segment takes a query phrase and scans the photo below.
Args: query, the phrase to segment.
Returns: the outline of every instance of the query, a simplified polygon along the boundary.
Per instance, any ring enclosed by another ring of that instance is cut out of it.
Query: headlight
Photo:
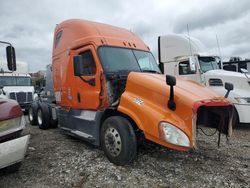
[[[165,122],[161,122],[159,127],[161,132],[163,133],[162,136],[166,141],[172,144],[186,147],[190,147],[190,143],[189,139],[185,133],[181,130],[169,123]]]
[[[10,119],[2,121],[0,121],[0,136],[6,135],[7,134],[20,130],[24,128],[26,123],[25,122],[24,116],[20,116],[20,117]]]
[[[236,97],[235,99],[238,103],[245,104],[250,103],[250,98],[248,97]]]

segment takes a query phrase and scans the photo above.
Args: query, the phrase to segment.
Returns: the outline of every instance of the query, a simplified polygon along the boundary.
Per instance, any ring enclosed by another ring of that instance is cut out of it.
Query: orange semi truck
[[[52,91],[45,91],[46,100],[42,99],[32,105],[29,111],[29,119],[31,124],[38,124],[40,128],[45,129],[58,123],[58,126],[69,134],[78,137],[91,143],[96,146],[101,146],[108,159],[116,165],[124,165],[132,161],[136,155],[138,139],[142,137],[166,147],[181,151],[185,151],[196,148],[196,130],[204,126],[218,129],[219,134],[230,136],[232,125],[232,106],[228,100],[219,96],[209,89],[194,82],[183,79],[161,74],[157,64],[147,45],[133,33],[127,30],[109,25],[77,19],[71,19],[63,22],[55,27],[52,66],[50,70],[52,75]],[[227,86],[229,90],[233,88]]]

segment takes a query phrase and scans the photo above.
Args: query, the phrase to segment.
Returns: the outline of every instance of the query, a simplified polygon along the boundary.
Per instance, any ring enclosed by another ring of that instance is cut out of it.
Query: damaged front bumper
[[[30,136],[31,135],[27,135],[25,136],[24,136],[14,139],[1,143],[0,144],[0,169],[4,168],[13,164],[20,162],[24,159],[28,144]]]
[[[232,134],[233,121],[235,114],[234,108],[232,104],[229,101],[221,99],[222,100],[209,100],[199,101],[194,104],[193,111],[193,116],[192,127],[193,131],[192,133],[193,137],[192,139],[194,148],[197,148],[196,141],[196,134],[198,129],[202,129],[202,127],[207,127],[216,129],[218,132],[218,147],[220,143],[220,135],[225,134],[229,138]]]

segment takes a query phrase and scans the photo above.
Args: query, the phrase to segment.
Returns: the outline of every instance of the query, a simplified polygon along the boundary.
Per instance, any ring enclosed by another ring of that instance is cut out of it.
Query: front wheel
[[[125,165],[131,162],[132,162],[136,155],[137,150],[137,146],[136,137],[134,131],[134,130],[131,124],[126,118],[118,116],[114,116],[107,118],[104,122],[101,129],[101,138],[102,148],[109,161],[117,165]]]

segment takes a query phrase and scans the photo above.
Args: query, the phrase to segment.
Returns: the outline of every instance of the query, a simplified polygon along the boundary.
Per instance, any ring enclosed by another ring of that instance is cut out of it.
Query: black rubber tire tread
[[[121,166],[126,165],[132,162],[136,156],[137,150],[137,142],[135,133],[133,128],[131,124],[126,118],[119,116],[111,116],[104,121],[101,130],[101,145],[103,150],[109,161],[115,164],[116,165]],[[122,145],[121,153],[117,156],[115,157],[111,155],[110,155],[105,146],[105,139],[104,135],[105,131],[110,127],[112,127],[116,129],[120,135],[121,139]]]
[[[20,162],[13,164],[5,168],[4,171],[7,173],[13,173],[17,171],[18,171],[21,166],[21,162]]]
[[[42,114],[42,124],[39,124],[39,121],[38,124],[39,128],[44,130],[49,128],[50,126],[50,122],[51,116],[50,112],[49,107],[48,105],[44,103],[40,103],[38,109],[39,110],[41,110]]]
[[[53,120],[51,117],[50,123],[50,127],[53,128],[57,128],[58,126],[58,120]]]
[[[239,121],[239,117],[237,109],[234,107],[233,110],[234,114],[232,122],[233,126],[233,128],[235,128],[239,127],[240,122]]]
[[[33,119],[31,122],[29,115],[29,109],[28,112],[28,118],[31,125],[37,125],[38,124],[37,119],[37,111],[39,106],[37,102],[35,102],[31,104],[30,108],[32,108],[32,113],[33,111],[32,117],[33,115]]]

